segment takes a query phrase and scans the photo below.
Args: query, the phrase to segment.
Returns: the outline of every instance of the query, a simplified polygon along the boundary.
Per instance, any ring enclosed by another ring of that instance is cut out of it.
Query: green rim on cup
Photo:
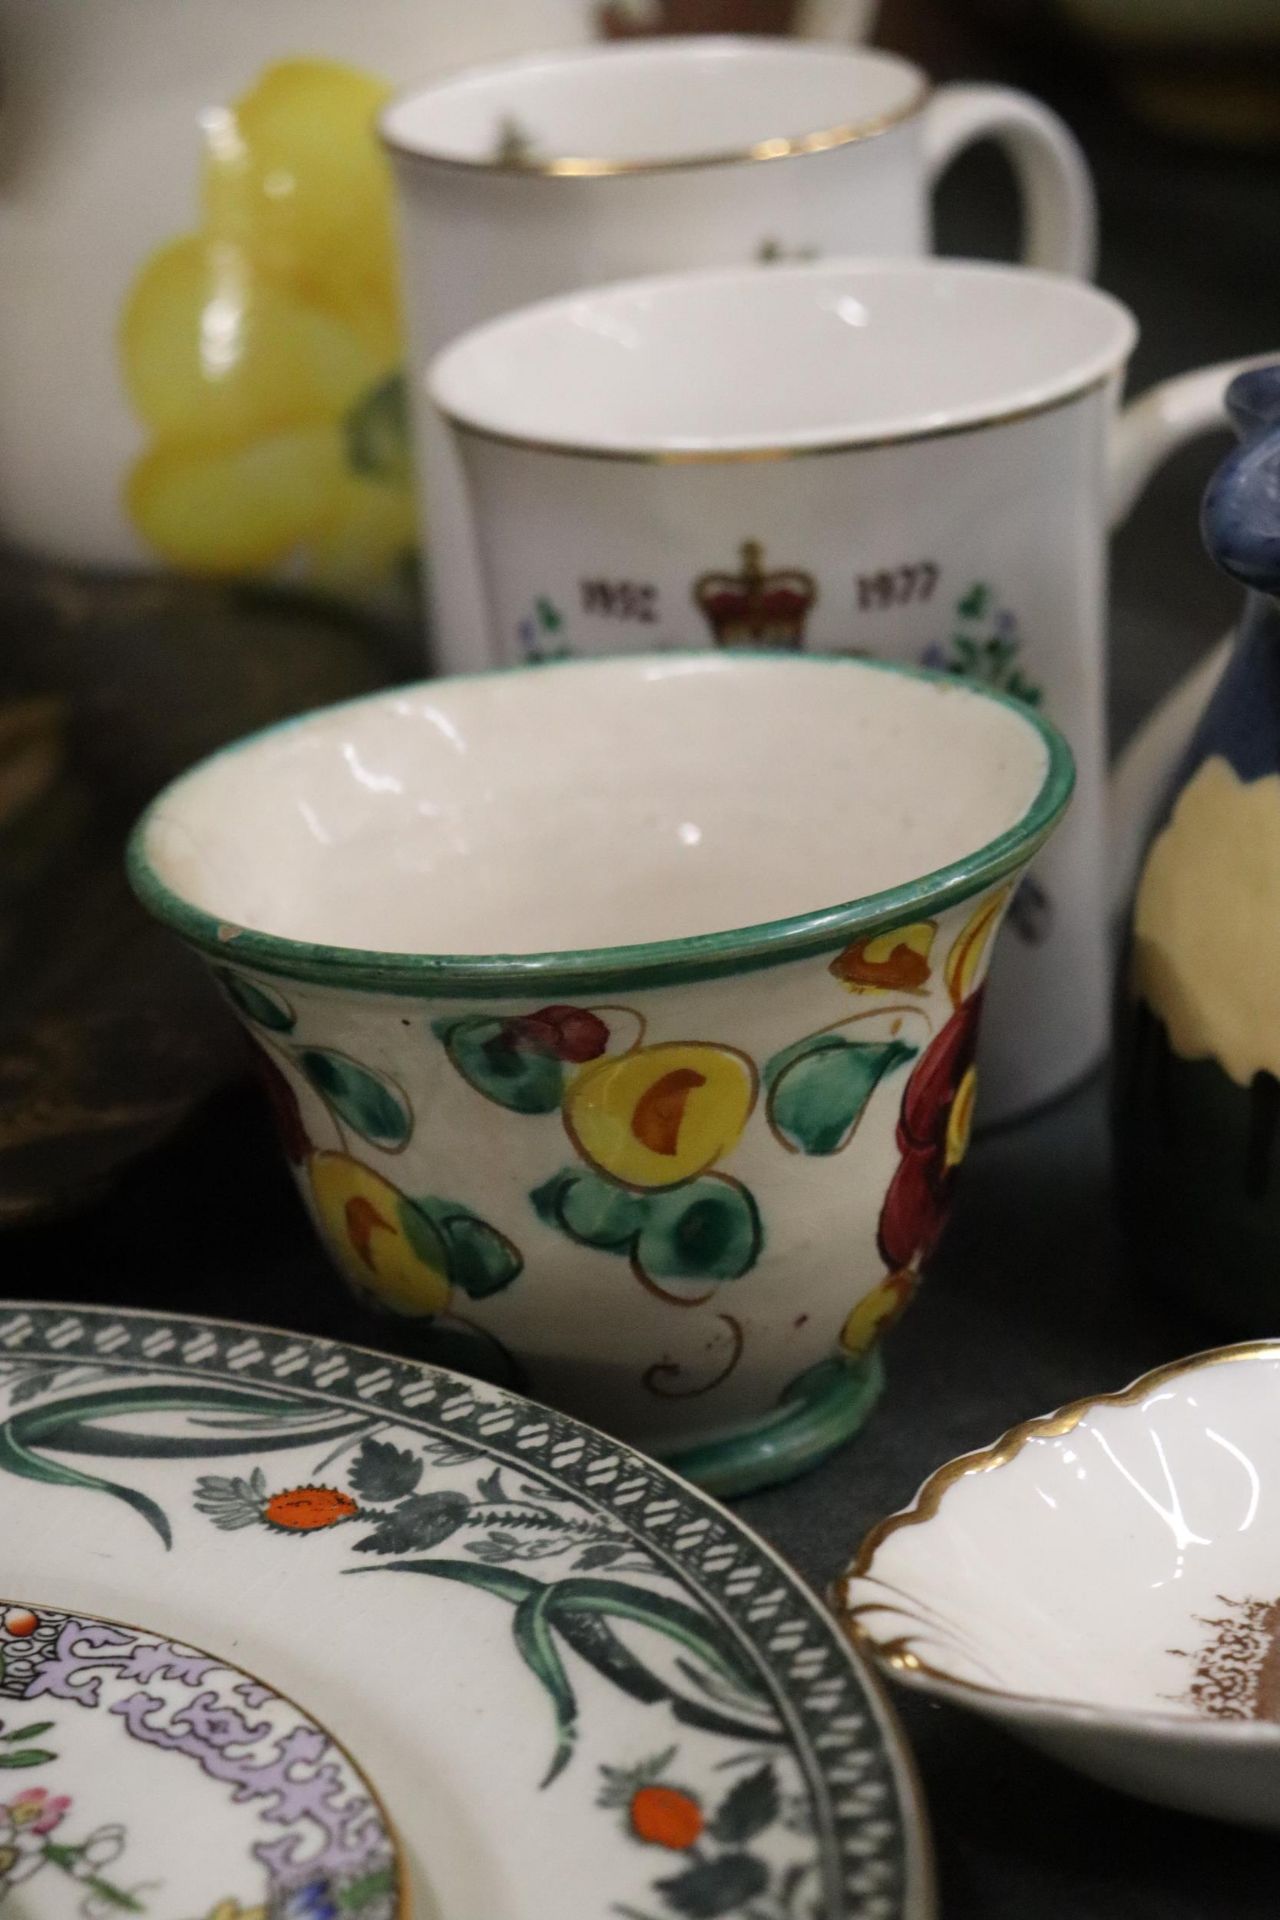
[[[735,975],[819,952],[903,923],[925,902],[937,910],[970,897],[1022,865],[1050,833],[1070,797],[1076,777],[1072,755],[1060,732],[1026,704],[996,690],[894,662],[751,649],[750,660],[785,659],[817,670],[869,669],[962,690],[1012,710],[1040,736],[1048,757],[1044,779],[1029,809],[1010,829],[967,856],[912,881],[847,902],[772,921],[689,937],[621,946],[478,956],[387,951],[306,941],[239,927],[172,892],[154,869],[146,847],[152,824],[185,784],[216,761],[248,750],[318,717],[308,713],[248,736],[209,756],[164,789],[143,814],[128,839],[127,866],[132,886],[147,909],[205,953],[288,978],[392,994],[471,998],[528,992],[569,994],[607,990],[623,982],[636,989]],[[494,670],[498,673],[578,674],[611,664],[613,656]],[[370,694],[323,712],[350,712],[413,691],[426,682]],[[441,681],[441,687],[494,678],[488,672]],[[680,658],[724,659],[725,655],[692,649]]]

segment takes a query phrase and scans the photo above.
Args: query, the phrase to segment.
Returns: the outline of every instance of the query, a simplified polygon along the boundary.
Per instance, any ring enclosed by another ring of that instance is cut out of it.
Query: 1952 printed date
[[[658,618],[658,588],[654,584],[630,580],[611,580],[600,578],[590,578],[579,581],[582,609],[585,614],[625,621],[655,624]]]

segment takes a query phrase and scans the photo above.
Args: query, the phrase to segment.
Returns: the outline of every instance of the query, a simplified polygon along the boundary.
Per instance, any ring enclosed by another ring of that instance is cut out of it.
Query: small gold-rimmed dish
[[[895,1679],[984,1714],[1098,1780],[1170,1806],[1257,1826],[1280,1827],[1280,1339],[1217,1349],[1159,1368],[1117,1393],[1088,1398],[1013,1428],[992,1446],[947,1463],[928,1479],[910,1506],[872,1530],[839,1587],[836,1605],[854,1642]]]

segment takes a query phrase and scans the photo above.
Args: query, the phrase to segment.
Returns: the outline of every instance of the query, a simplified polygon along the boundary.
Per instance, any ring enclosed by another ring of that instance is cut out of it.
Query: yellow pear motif
[[[966,1155],[971,1135],[977,1085],[977,1067],[970,1063],[959,1085],[947,1121],[944,1150],[944,1166],[948,1169],[959,1165]]]
[[[967,999],[977,983],[991,939],[1000,922],[1001,915],[1012,891],[1010,884],[996,889],[981,899],[951,947],[944,967],[944,977],[953,1005],[958,1007]]]
[[[906,1271],[890,1275],[861,1299],[847,1317],[840,1335],[840,1345],[851,1356],[859,1358],[871,1350],[883,1332],[896,1320],[910,1300],[915,1284],[914,1276]]]
[[[354,1284],[403,1314],[422,1316],[446,1311],[450,1297],[446,1250],[433,1224],[385,1178],[342,1152],[318,1152],[309,1159],[308,1174],[314,1207],[330,1249]]]
[[[756,1071],[745,1055],[725,1047],[700,1043],[667,1043],[642,1048],[620,1057],[603,1058],[584,1067],[571,1082],[564,1101],[565,1126],[583,1158],[623,1185],[644,1189],[673,1186],[708,1170],[735,1145],[754,1106],[757,1088]]]

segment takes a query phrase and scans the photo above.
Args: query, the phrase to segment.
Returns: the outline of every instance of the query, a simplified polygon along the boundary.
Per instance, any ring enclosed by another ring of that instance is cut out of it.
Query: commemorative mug
[[[1107,1048],[1110,971],[1105,637],[1106,535],[1161,459],[1194,433],[1221,424],[1228,369],[1208,369],[1156,387],[1117,417],[1116,394],[1137,327],[1125,307],[1079,281],[1006,267],[945,261],[781,265],[766,276],[746,269],[637,281],[545,302],[472,331],[436,360],[430,390],[462,447],[487,575],[495,661],[709,644],[864,652],[921,663],[999,687],[1057,721],[1073,747],[1080,778],[1073,815],[1021,888],[1000,956],[984,1049],[984,1122],[1030,1109],[1085,1076]],[[1130,811],[1143,810],[1162,769],[1153,766],[1147,793],[1126,792]]]
[[[877,662],[704,653],[607,659],[425,683],[327,710],[228,749],[183,777],[156,801],[132,838],[131,875],[144,902],[204,955],[252,1040],[301,1193],[332,1258],[361,1299],[416,1324],[424,1353],[527,1389],[663,1456],[723,1493],[785,1477],[820,1457],[859,1426],[880,1387],[879,1336],[907,1302],[941,1232],[969,1132],[986,959],[1019,872],[1053,829],[1071,790],[1070,750],[1033,710],[988,690]]]
[[[635,274],[853,253],[912,255],[929,252],[931,185],[959,149],[988,136],[1003,144],[1021,182],[1029,263],[1088,276],[1094,257],[1094,204],[1087,168],[1074,138],[1051,111],[1021,93],[991,86],[931,86],[918,67],[881,51],[782,40],[691,36],[630,46],[584,48],[471,71],[396,101],[381,121],[398,189],[403,283],[412,360],[417,368],[465,328],[538,298]],[[420,390],[413,393],[414,439],[425,499],[424,535],[435,662],[444,671],[470,670],[490,659],[477,559],[452,448]]]

